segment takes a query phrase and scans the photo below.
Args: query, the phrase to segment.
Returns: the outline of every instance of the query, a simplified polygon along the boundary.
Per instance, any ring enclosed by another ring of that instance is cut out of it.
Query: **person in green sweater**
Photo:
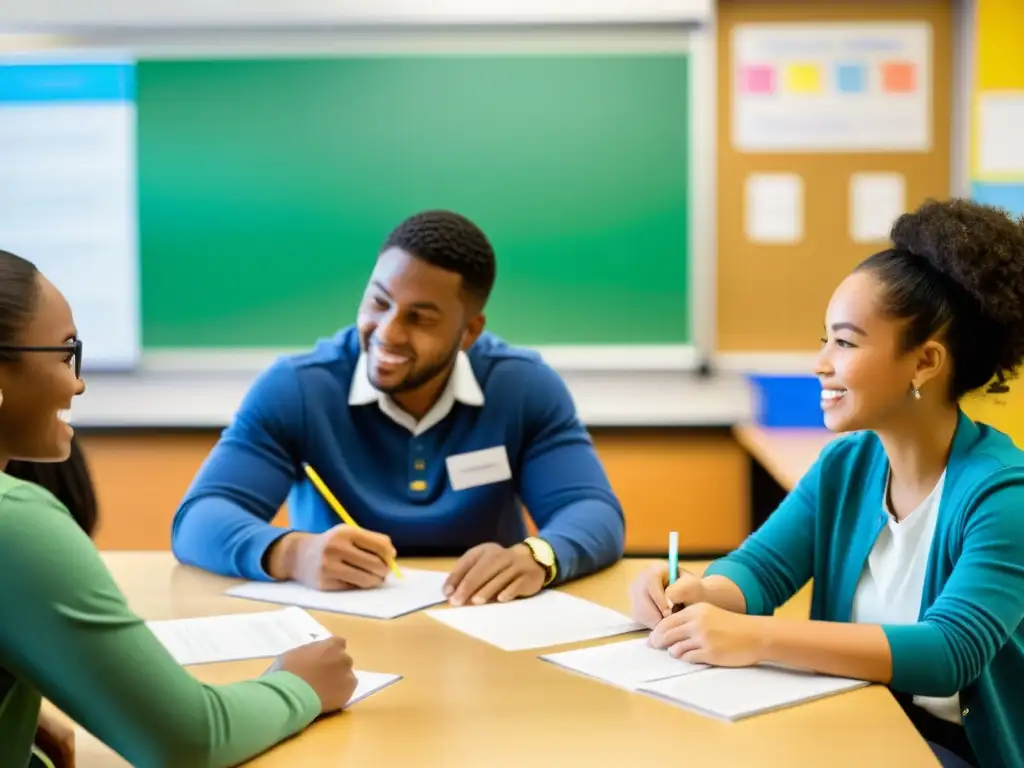
[[[29,766],[44,697],[135,766],[188,767],[238,765],[304,729],[322,714],[341,710],[357,686],[351,660],[341,637],[311,643],[280,656],[273,670],[256,679],[222,686],[204,685],[181,667],[129,607],[89,537],[52,493],[37,485],[0,472],[0,583],[7,585],[0,593],[0,766]],[[86,387],[81,377],[82,347],[66,299],[29,261],[0,250],[0,467],[12,460],[63,461],[69,457],[73,432],[62,416]]]
[[[959,405],[964,395],[987,386],[998,391],[1024,359],[1024,226],[999,210],[962,200],[930,201],[893,223],[890,247],[866,259],[838,286],[826,310],[824,336],[816,367],[826,428],[840,433],[773,514],[736,551],[712,563],[701,578],[683,571],[671,585],[667,568],[659,566],[641,575],[631,587],[632,615],[651,629],[650,644],[686,661],[727,667],[773,662],[887,685],[945,766],[1024,767],[1024,453],[1003,433],[968,418]],[[811,622],[786,620],[771,615],[812,579]]]
[[[95,536],[99,518],[99,512],[95,489],[84,449],[77,437],[73,436],[70,442],[70,452],[68,458],[62,461],[35,461],[16,459],[8,461],[5,472],[12,477],[33,483],[51,492],[66,508],[78,525],[91,537]]]
[[[98,508],[95,491],[85,454],[78,440],[74,435],[70,442],[70,453],[65,461],[44,461],[12,460],[8,462],[5,471],[9,476],[36,484],[53,494],[87,535],[93,537],[98,521]],[[74,765],[75,743],[75,731],[57,718],[41,712],[36,734],[33,759],[30,764],[31,768],[69,768]]]

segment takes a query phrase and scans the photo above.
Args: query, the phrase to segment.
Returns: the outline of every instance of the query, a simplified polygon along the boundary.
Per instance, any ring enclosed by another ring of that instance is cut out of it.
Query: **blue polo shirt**
[[[486,332],[457,360],[452,376],[434,408],[418,422],[370,386],[356,328],[350,326],[303,355],[282,357],[257,378],[232,421],[201,468],[176,513],[172,528],[172,549],[181,562],[233,577],[268,581],[263,562],[265,551],[288,530],[269,524],[287,499],[291,530],[321,532],[341,522],[304,475],[302,465],[309,462],[359,525],[388,535],[401,556],[456,554],[485,541],[510,546],[526,537],[523,505],[556,553],[560,582],[609,566],[623,555],[624,516],[563,380],[533,351],[517,348]]]

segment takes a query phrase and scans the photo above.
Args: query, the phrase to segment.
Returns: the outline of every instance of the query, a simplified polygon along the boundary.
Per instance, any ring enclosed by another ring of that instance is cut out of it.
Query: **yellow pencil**
[[[313,468],[308,463],[304,465],[305,473],[323,497],[343,521],[348,525],[355,528],[361,528],[355,520],[350,516]],[[388,564],[395,576],[399,578],[405,578],[394,561],[389,560]]]

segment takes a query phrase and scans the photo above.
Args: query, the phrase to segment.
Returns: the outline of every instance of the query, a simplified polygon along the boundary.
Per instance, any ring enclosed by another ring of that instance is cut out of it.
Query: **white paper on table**
[[[357,686],[352,696],[346,704],[345,709],[375,693],[401,680],[402,675],[366,671],[362,670],[355,670],[357,681]]]
[[[184,666],[278,656],[297,647],[328,638],[333,634],[298,606],[272,611],[146,622],[157,638],[168,650],[178,663]],[[360,670],[355,670],[357,686],[346,707],[402,679],[400,675]]]
[[[416,569],[403,569],[403,580],[390,573],[381,587],[367,590],[319,591],[292,581],[282,582],[250,582],[228,589],[226,594],[233,597],[303,607],[308,609],[355,615],[369,618],[390,619],[444,602],[443,585],[448,573]]]
[[[330,637],[331,633],[304,610],[297,607],[274,611],[235,614],[146,622],[149,628],[180,665],[201,664],[277,656],[293,648]]]
[[[574,650],[543,655],[538,658],[575,672],[629,690],[635,690],[642,684],[662,679],[695,673],[709,668],[705,665],[689,663],[673,657],[666,651],[648,646],[648,638],[644,637]]]
[[[889,242],[893,222],[906,211],[906,186],[905,177],[898,173],[872,172],[854,173],[850,178],[849,197],[849,222],[851,239],[856,243]]]
[[[559,591],[547,591],[532,597],[503,603],[430,610],[426,614],[457,630],[508,651],[513,651],[552,646],[628,633],[645,628],[621,613],[589,601]]]
[[[804,191],[802,177],[791,173],[755,173],[747,176],[745,184],[745,233],[749,242],[764,244],[792,244],[801,242],[804,235]]]
[[[982,93],[978,98],[978,150],[980,174],[998,176],[1004,175],[1017,176],[1024,174],[1024,144],[1019,140],[1024,133],[1024,90]]]
[[[827,676],[805,671],[766,665],[746,668],[712,668],[692,674],[642,684],[637,690],[704,715],[731,721],[808,702],[868,685],[865,681]]]

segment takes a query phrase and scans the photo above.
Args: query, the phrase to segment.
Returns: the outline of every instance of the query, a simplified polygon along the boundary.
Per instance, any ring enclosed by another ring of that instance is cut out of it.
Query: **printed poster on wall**
[[[34,262],[64,294],[73,307],[80,337],[87,340],[82,364],[85,372],[131,370],[140,358],[141,342],[136,153],[136,67],[131,57],[46,53],[0,57],[0,246]]]
[[[732,30],[733,84],[732,142],[736,151],[769,153],[852,152],[928,152],[931,148],[931,26],[925,22],[849,23],[755,23],[738,25]]]

